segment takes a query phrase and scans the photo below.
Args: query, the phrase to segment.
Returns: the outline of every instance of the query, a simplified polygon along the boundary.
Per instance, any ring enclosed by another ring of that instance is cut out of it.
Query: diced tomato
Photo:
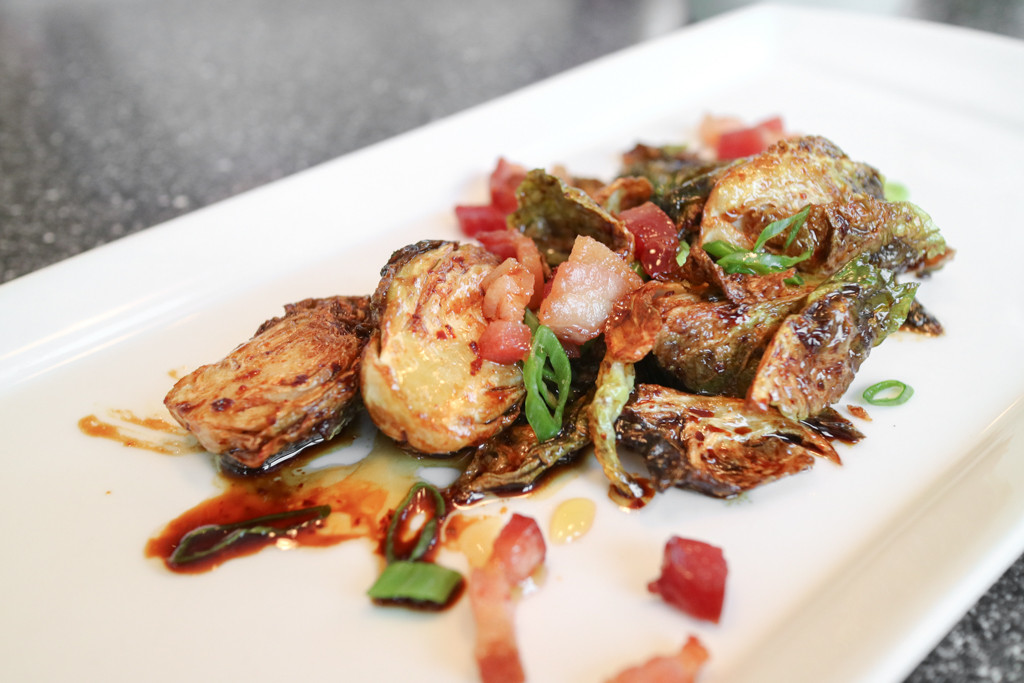
[[[498,363],[507,364],[523,360],[529,354],[531,346],[531,329],[522,322],[496,320],[489,323],[478,341],[479,355],[486,360]]]
[[[653,657],[643,664],[625,669],[607,683],[692,683],[709,656],[707,650],[696,637],[691,636],[678,652],[671,655]]]
[[[733,159],[758,154],[762,152],[785,135],[781,117],[776,116],[761,122],[754,126],[732,130],[723,131],[718,138],[716,149],[716,153],[719,159]]]
[[[649,276],[655,277],[678,269],[676,255],[679,245],[676,226],[664,211],[650,201],[639,206],[623,211],[618,216],[635,238],[635,255]]]
[[[492,205],[473,206],[469,205],[457,205],[454,210],[462,232],[471,238],[481,232],[506,230],[506,219],[504,214]]]
[[[718,623],[723,605],[727,572],[727,565],[721,549],[703,542],[674,536],[666,543],[660,577],[648,585],[650,591],[661,596],[668,603],[696,618]]]
[[[489,180],[489,186],[492,206],[504,214],[512,213],[517,207],[517,202],[515,192],[526,176],[527,171],[523,166],[508,162],[505,158],[500,158]]]

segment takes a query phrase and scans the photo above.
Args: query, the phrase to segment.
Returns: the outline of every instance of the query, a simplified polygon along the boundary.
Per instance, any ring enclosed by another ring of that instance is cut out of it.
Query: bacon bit
[[[707,650],[696,637],[691,635],[679,651],[672,655],[654,657],[643,664],[625,669],[607,683],[692,683],[709,657]]]
[[[490,205],[459,205],[454,208],[461,229],[465,235],[472,237],[481,232],[500,231],[506,228],[506,216],[517,208],[516,190],[526,175],[526,169],[522,166],[508,162],[501,157],[489,178]]]
[[[630,268],[625,261],[606,246],[588,236],[578,236],[568,259],[559,266],[552,280],[550,292],[540,306],[538,317],[541,323],[551,328],[558,338],[580,344],[596,337],[600,334],[616,300],[641,286],[643,282],[639,275]]]
[[[665,545],[660,577],[647,586],[650,591],[661,596],[666,602],[695,618],[718,623],[720,618],[723,603],[727,573],[727,565],[721,549],[703,542],[674,536]]]
[[[533,294],[533,275],[514,258],[508,258],[496,268],[485,276],[480,285],[484,289],[483,312],[485,318],[489,320],[522,321],[525,310]]]
[[[700,125],[698,132],[702,143],[707,149],[715,151],[715,156],[719,159],[732,159],[761,153],[769,146],[787,137],[781,117],[776,116],[762,121],[752,126],[745,125],[740,119],[732,117],[714,117],[706,114]]]
[[[676,255],[680,244],[675,224],[664,211],[652,202],[645,202],[639,206],[622,211],[619,216],[627,228],[635,236],[635,254],[649,276],[654,278],[678,271],[680,267],[676,261]]]
[[[479,356],[493,362],[507,364],[523,360],[530,353],[532,334],[530,329],[525,323],[514,321],[496,320],[489,323],[479,339]]]
[[[872,419],[868,413],[863,407],[851,404],[848,404],[847,407],[848,410],[853,416],[866,421],[872,421]]]
[[[476,625],[475,656],[483,683],[517,683],[525,680],[515,635],[513,588],[530,576],[543,564],[546,552],[543,536],[535,520],[515,513],[499,534],[486,565],[472,569],[468,586],[468,593]]]
[[[482,232],[501,230],[505,228],[506,224],[505,215],[490,205],[475,206],[471,205],[457,205],[454,210],[461,229],[465,235],[472,237]]]
[[[502,157],[498,162],[489,179],[489,187],[492,206],[504,215],[513,212],[517,207],[516,190],[526,177],[527,171],[522,165],[511,163]]]
[[[545,275],[543,258],[534,241],[516,230],[504,229],[480,233],[475,236],[487,250],[502,258],[514,258],[532,274],[534,283],[532,296],[529,305],[530,309],[536,309],[540,304],[543,298]]]

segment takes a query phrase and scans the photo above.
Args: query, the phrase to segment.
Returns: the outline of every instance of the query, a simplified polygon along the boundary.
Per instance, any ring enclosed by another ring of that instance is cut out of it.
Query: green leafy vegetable
[[[898,380],[886,380],[875,384],[865,389],[862,395],[865,401],[872,405],[885,406],[892,406],[902,404],[906,402],[913,396],[914,392],[913,388],[906,384]],[[893,392],[898,389],[898,393]]]
[[[272,539],[281,536],[291,535],[301,529],[324,519],[332,512],[329,505],[318,506],[268,515],[226,525],[204,525],[193,530],[184,536],[168,559],[169,564],[173,566],[181,566],[210,557],[242,542],[256,538]],[[279,523],[294,520],[286,524]]]
[[[564,410],[570,394],[571,368],[568,358],[561,344],[549,327],[540,324],[530,325],[531,321],[528,316],[527,323],[533,330],[531,350],[523,365],[523,376],[527,393],[524,409],[528,421],[539,441],[544,441],[558,434],[561,429]],[[549,382],[555,385],[555,391],[549,386]]]

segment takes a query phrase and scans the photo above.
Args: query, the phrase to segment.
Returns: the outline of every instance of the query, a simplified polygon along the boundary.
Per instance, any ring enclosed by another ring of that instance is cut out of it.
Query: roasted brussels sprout
[[[485,360],[478,353],[477,343],[487,324],[483,314],[482,279],[500,263],[498,258],[478,245],[428,240],[397,251],[382,272],[382,279],[371,300],[378,325],[364,351],[361,369],[361,388],[366,409],[379,429],[396,441],[425,454],[448,454],[483,442],[515,420],[525,393],[520,367],[514,364],[500,364]]]

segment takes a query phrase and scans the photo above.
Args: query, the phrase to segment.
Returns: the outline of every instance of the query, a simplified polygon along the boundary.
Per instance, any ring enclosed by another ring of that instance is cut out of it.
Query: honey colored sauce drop
[[[550,522],[549,535],[552,542],[558,544],[568,544],[585,535],[591,529],[596,513],[596,504],[592,500],[585,498],[571,498],[560,503],[554,511]]]

